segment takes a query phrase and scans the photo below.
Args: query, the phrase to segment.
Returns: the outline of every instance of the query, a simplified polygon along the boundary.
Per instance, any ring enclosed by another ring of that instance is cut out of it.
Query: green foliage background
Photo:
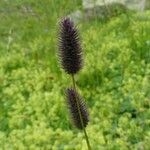
[[[81,1],[77,0],[68,1],[52,0],[12,0],[1,0],[0,3],[0,94],[0,150],[64,150],[86,150],[86,144],[84,139],[84,135],[73,127],[69,120],[64,98],[64,90],[70,83],[69,77],[59,68],[56,57],[57,43],[57,27],[59,18],[77,9],[81,9]],[[130,13],[122,14],[117,17],[114,17],[106,21],[93,20],[89,22],[80,22],[78,25],[82,41],[82,45],[84,52],[84,68],[76,77],[78,88],[81,94],[84,98],[87,104],[90,116],[90,121],[87,130],[93,150],[150,150],[150,66],[150,10],[142,13]]]

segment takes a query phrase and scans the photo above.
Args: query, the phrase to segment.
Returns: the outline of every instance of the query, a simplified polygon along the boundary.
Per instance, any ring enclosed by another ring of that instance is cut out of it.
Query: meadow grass
[[[82,134],[72,127],[68,117],[66,107],[64,101],[64,90],[71,82],[70,80],[58,66],[56,54],[57,46],[57,31],[59,18],[77,9],[81,9],[81,1],[77,0],[68,1],[52,0],[37,1],[31,0],[22,0],[6,1],[2,0],[0,3],[0,18],[1,22],[0,27],[0,118],[0,149],[8,149],[12,150],[17,149],[21,150],[26,149],[61,149],[71,150],[86,149],[86,144]],[[146,11],[141,13],[128,13],[117,16],[104,21],[94,19],[89,22],[79,22],[78,26],[81,36],[84,55],[84,67],[76,77],[79,92],[84,98],[87,104],[90,116],[90,121],[87,130],[92,147],[96,150],[103,149],[117,150],[140,149],[149,150],[150,134],[150,110],[150,50],[150,11]]]

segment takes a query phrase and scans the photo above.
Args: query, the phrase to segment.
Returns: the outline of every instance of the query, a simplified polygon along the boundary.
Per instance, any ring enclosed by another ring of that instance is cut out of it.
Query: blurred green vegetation
[[[65,1],[55,0],[12,0],[1,0],[0,3],[0,65],[0,150],[46,150],[52,149],[55,150],[71,150],[75,149],[77,150],[86,149],[86,145],[83,134],[79,131],[73,128],[69,120],[64,100],[64,89],[70,85],[70,79],[58,66],[56,54],[57,48],[57,37],[58,19],[77,9],[82,9],[80,0]],[[87,129],[92,146],[94,150],[106,149],[111,150],[136,150],[140,149],[149,150],[150,146],[150,63],[150,11],[139,13],[131,13],[121,14],[117,17],[113,17],[106,21],[94,20],[87,22],[80,22],[78,25],[82,41],[82,45],[84,52],[84,68],[76,77],[79,90],[86,102],[90,113],[90,122]]]

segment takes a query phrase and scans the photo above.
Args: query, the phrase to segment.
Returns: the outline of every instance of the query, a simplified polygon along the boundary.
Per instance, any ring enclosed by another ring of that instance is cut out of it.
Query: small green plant
[[[86,142],[89,150],[91,150],[91,146],[90,145],[88,136],[85,128],[86,128],[87,125],[89,120],[88,118],[88,114],[87,109],[82,99],[78,93],[76,87],[75,76],[76,72],[77,74],[82,67],[82,49],[80,45],[78,33],[76,28],[73,23],[69,18],[66,18],[60,21],[59,47],[58,54],[60,64],[65,71],[65,72],[71,76],[72,80],[72,88],[68,88],[65,93],[66,95],[66,99],[72,121],[74,124],[76,128],[83,130],[83,131],[85,135]]]

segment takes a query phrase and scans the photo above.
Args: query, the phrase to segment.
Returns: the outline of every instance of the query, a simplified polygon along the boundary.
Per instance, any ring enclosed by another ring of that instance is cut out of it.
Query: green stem
[[[76,99],[77,107],[80,119],[80,120],[82,127],[85,137],[88,148],[88,150],[92,150],[90,145],[88,136],[86,130],[84,126],[82,117],[80,109],[79,104],[77,100],[77,98],[74,99]],[[75,78],[74,80],[74,76],[72,73],[72,79],[74,91],[77,92],[76,87]]]

